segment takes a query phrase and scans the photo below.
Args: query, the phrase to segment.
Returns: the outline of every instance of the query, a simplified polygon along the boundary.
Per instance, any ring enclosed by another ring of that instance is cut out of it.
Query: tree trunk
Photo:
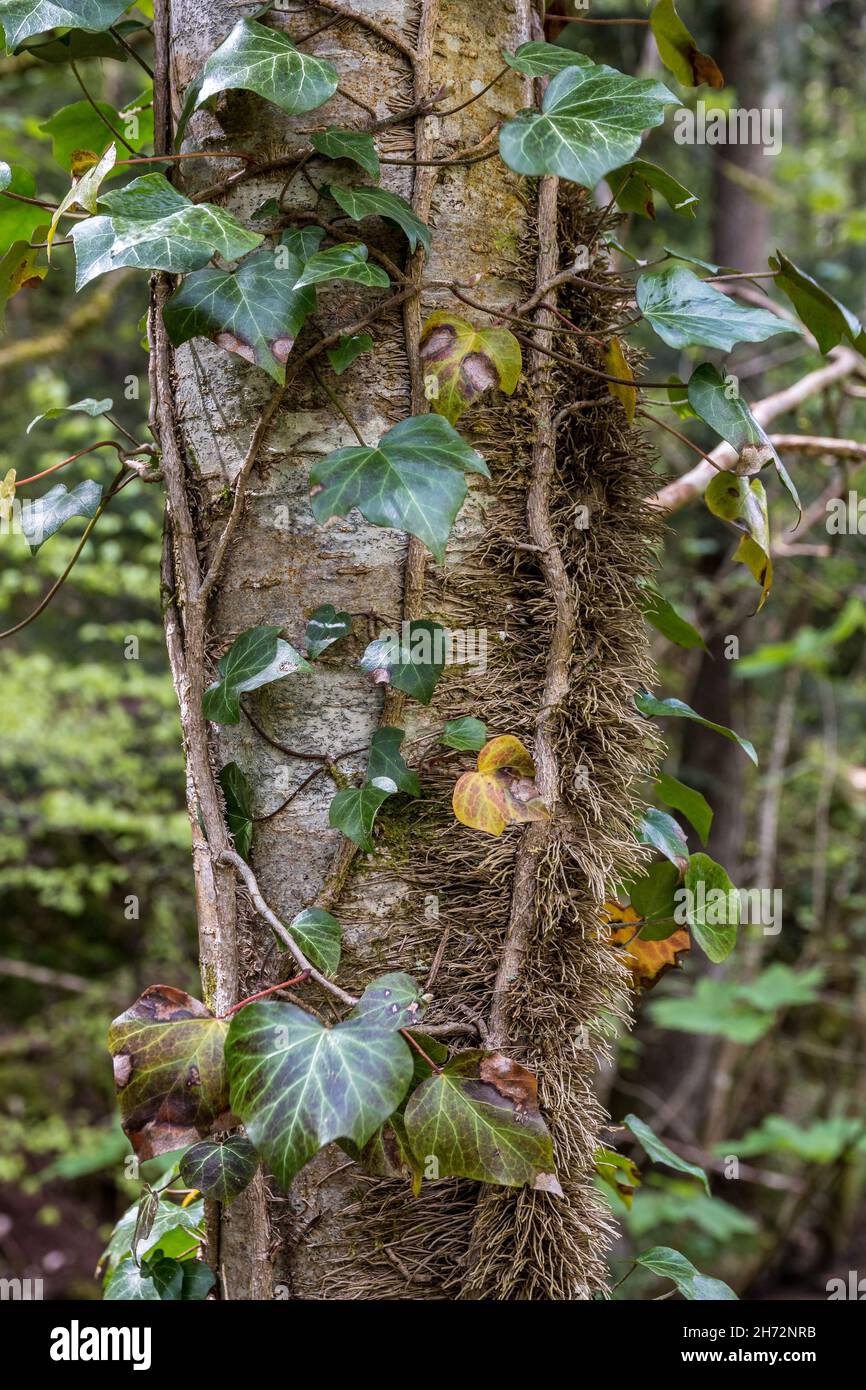
[[[598,930],[598,908],[615,866],[630,862],[634,781],[655,755],[630,695],[648,673],[634,580],[647,569],[649,469],[617,405],[600,389],[597,407],[555,425],[556,411],[576,394],[541,351],[530,352],[515,397],[486,396],[461,419],[460,430],[485,457],[494,480],[472,488],[439,567],[418,542],[352,515],[322,529],[311,519],[307,473],[318,457],[356,440],[322,383],[332,384],[367,442],[426,405],[418,343],[421,320],[438,306],[478,319],[440,285],[482,277],[473,295],[493,309],[524,302],[572,258],[598,213],[578,196],[564,206],[554,179],[526,184],[494,158],[465,166],[385,164],[382,185],[406,196],[433,231],[433,254],[408,258],[414,288],[371,325],[375,347],[337,380],[320,359],[294,375],[293,361],[324,335],[359,320],[378,300],[353,284],[319,294],[319,310],[293,349],[285,394],[246,362],[201,339],[171,354],[157,312],[171,285],[159,276],[153,292],[154,422],[162,447],[169,502],[164,587],[168,644],[183,717],[205,1000],[217,1010],[287,974],[269,930],[218,855],[229,844],[214,772],[234,759],[255,787],[253,866],[264,897],[284,922],[314,902],[336,913],[345,933],[339,983],[356,991],[387,969],[406,969],[434,993],[427,1022],[458,1022],[471,1045],[487,1038],[538,1073],[541,1103],[553,1130],[563,1198],[455,1181],[426,1182],[417,1200],[403,1182],[369,1176],[332,1146],[306,1166],[286,1196],[263,1178],[228,1209],[210,1213],[224,1298],[582,1298],[603,1286],[607,1223],[590,1179],[601,1114],[591,1094],[595,1057],[604,1047],[602,1011],[623,1011],[622,967]],[[439,106],[458,105],[485,86],[501,68],[501,54],[541,31],[525,0],[324,2],[304,13],[271,11],[265,21],[296,39],[347,10],[304,46],[338,65],[342,85],[320,122],[356,128],[409,110],[447,84]],[[449,796],[467,758],[438,758],[422,769],[423,799],[381,812],[375,854],[364,855],[327,824],[333,783],[318,774],[280,809],[316,766],[296,753],[338,755],[346,778],[361,773],[377,725],[400,725],[416,764],[446,719],[463,713],[486,719],[491,733],[516,733],[533,748],[551,821],[493,839],[455,824]],[[327,602],[354,615],[353,634],[301,674],[244,697],[248,714],[237,727],[204,725],[200,699],[217,657],[244,628],[272,622],[299,648],[310,612]],[[369,681],[357,664],[366,643],[403,619],[422,617],[486,637],[486,667],[452,666],[427,709]],[[158,0],[157,138],[165,147],[186,86],[239,17],[230,0]],[[382,156],[421,161],[474,146],[502,119],[532,101],[528,80],[513,72],[453,117],[406,116],[377,135]],[[281,157],[323,114],[291,119],[246,92],[230,92],[191,121],[185,148],[254,150],[260,162]],[[212,196],[243,218],[280,192],[290,174],[284,167]],[[316,206],[315,187],[334,178],[334,166],[318,156],[293,176],[284,201],[301,215]],[[227,176],[224,160],[176,165],[175,181],[190,197]],[[366,222],[360,236],[399,263],[406,243],[387,224]],[[598,334],[613,297],[581,294],[569,307]],[[230,543],[211,592],[198,592],[231,515]],[[544,347],[553,291],[532,308]]]

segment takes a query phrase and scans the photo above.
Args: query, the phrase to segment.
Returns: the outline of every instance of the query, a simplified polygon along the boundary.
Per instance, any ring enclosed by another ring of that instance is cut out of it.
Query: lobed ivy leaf
[[[509,1186],[535,1185],[539,1177],[553,1172],[552,1139],[538,1109],[536,1079],[528,1070],[499,1053],[488,1054],[480,1050],[461,1054],[416,1088],[405,1108],[405,1128],[413,1153],[421,1164],[435,1158],[439,1177],[457,1176]]]
[[[685,870],[689,857],[689,851],[685,834],[675,819],[665,812],[650,806],[644,812],[638,824],[636,834],[640,843],[656,848],[680,871]]]
[[[704,1275],[681,1253],[669,1247],[655,1247],[634,1257],[635,1262],[661,1277],[671,1280],[686,1300],[707,1301],[736,1300],[737,1296],[729,1286],[720,1280]]]
[[[291,250],[290,234],[282,238],[278,249],[263,249],[244,259],[234,272],[208,267],[188,275],[164,306],[163,317],[168,335],[175,347],[197,336],[209,337],[219,346],[264,369],[277,383],[285,382],[286,362],[303,324],[316,307],[315,291],[303,285],[304,260]]]
[[[448,651],[447,634],[442,626],[430,620],[422,619],[402,623],[400,632],[394,631],[370,643],[363,653],[360,666],[377,684],[389,684],[423,704],[428,704],[447,662]]]
[[[773,567],[770,544],[768,511],[765,490],[758,478],[740,477],[727,472],[714,474],[705,492],[706,505],[711,513],[732,524],[743,534],[733,558],[737,562],[743,563],[761,587],[761,594],[756,612],[761,610],[773,581]]]
[[[354,362],[357,357],[370,350],[373,345],[373,339],[368,333],[359,334],[341,337],[335,347],[328,350],[326,354],[335,374],[340,375]]]
[[[129,6],[129,0],[0,0],[0,23],[5,33],[7,48],[13,48],[30,36],[58,28],[71,28],[95,32],[107,30]]]
[[[0,242],[0,255],[4,256],[18,242],[29,243],[36,229],[48,222],[46,209],[4,195],[13,193],[26,198],[33,198],[37,195],[34,176],[24,167],[0,163]]]
[[[698,345],[713,347],[728,352],[739,342],[762,341],[781,333],[800,331],[798,327],[787,323],[768,311],[743,307],[683,266],[675,265],[641,275],[637,282],[636,293],[637,304],[648,323],[668,346],[679,348]]]
[[[98,510],[102,496],[102,485],[92,480],[84,480],[69,491],[65,484],[57,484],[41,497],[33,500],[22,512],[21,530],[33,554],[69,520],[79,517],[92,519]]]
[[[635,213],[656,220],[655,192],[664,198],[671,210],[683,216],[694,217],[700,199],[666,171],[646,160],[636,159],[610,173],[608,180],[612,195],[621,211],[628,213]]]
[[[178,273],[200,269],[216,252],[227,260],[235,260],[257,247],[264,238],[245,229],[227,210],[205,203],[195,204],[175,190],[162,173],[150,173],[137,178],[123,188],[108,192],[100,198],[100,206],[106,213],[75,224],[70,231],[76,255],[76,290],[103,273],[125,266]]]
[[[677,13],[674,0],[657,0],[650,17],[650,24],[660,58],[683,86],[694,87],[705,84],[717,89],[724,88],[725,82],[724,77],[712,57],[700,51],[692,35]]]
[[[399,750],[406,734],[403,729],[392,727],[382,727],[373,735],[366,776],[367,782],[380,789],[393,793],[399,791],[414,797],[420,796],[420,782],[416,772],[408,768]]]
[[[666,773],[660,773],[655,785],[655,791],[659,799],[685,815],[698,834],[702,844],[706,845],[713,818],[713,810],[702,793],[686,785],[677,779]]]
[[[245,861],[249,859],[253,833],[252,802],[253,788],[247,777],[237,763],[233,761],[224,766],[219,772],[218,779],[226,802],[226,823],[233,838],[236,850]]]
[[[200,1234],[204,1224],[204,1204],[201,1199],[193,1201],[187,1206],[181,1206],[166,1198],[162,1198],[147,1235],[142,1238],[144,1256],[161,1246],[166,1253],[188,1249],[191,1240]],[[135,1261],[137,1248],[136,1233],[139,1229],[140,1203],[135,1201],[124,1213],[115,1225],[108,1243],[100,1256],[99,1267],[107,1266],[109,1274],[128,1256]]]
[[[161,1296],[156,1285],[146,1269],[142,1269],[130,1257],[122,1261],[108,1279],[103,1294],[103,1301],[159,1301]]]
[[[425,394],[433,410],[454,424],[466,408],[484,392],[496,386],[509,396],[514,392],[522,369],[522,357],[519,342],[508,329],[495,327],[478,329],[468,321],[446,311],[436,311],[427,318],[421,332],[420,354],[424,369]]]
[[[347,788],[336,793],[329,804],[329,826],[339,830],[362,849],[368,852],[372,850],[372,831],[377,813],[390,793],[375,786],[365,785],[359,788]]]
[[[400,1104],[412,1079],[413,1066],[409,1048],[398,1032],[365,1017],[351,1018],[329,1029],[291,1003],[254,1003],[235,1014],[231,1022],[226,1048],[233,1111],[241,1118],[252,1141],[284,1189],[322,1146],[343,1137],[362,1147]]]
[[[544,94],[541,111],[524,110],[502,127],[499,139],[500,153],[505,163],[517,173],[532,175],[557,175],[591,188],[636,153],[645,130],[663,122],[665,105],[680,103],[663,84],[647,79],[634,79],[608,66],[589,62],[580,66],[569,65],[552,79]]]
[[[206,1197],[228,1205],[247,1187],[254,1177],[259,1161],[255,1148],[249,1140],[242,1136],[233,1136],[221,1143],[206,1141],[190,1146],[180,1161],[180,1176],[187,1187],[197,1189]]]
[[[769,437],[740,396],[738,390],[727,382],[711,364],[703,363],[693,373],[688,384],[688,401],[694,413],[737,450],[738,456],[737,473],[744,476],[753,475],[771,461],[800,513],[802,510],[797,490]]]
[[[384,1029],[397,1030],[414,1027],[419,1023],[425,1012],[421,991],[416,981],[405,972],[391,972],[377,979],[367,986],[358,1002],[347,1017],[351,1020],[363,1020]]]
[[[328,912],[312,906],[299,912],[290,924],[290,930],[300,947],[311,963],[330,977],[336,976],[341,954],[342,929],[338,920]]]
[[[623,1123],[640,1143],[651,1160],[679,1172],[686,1173],[699,1179],[707,1195],[711,1196],[709,1183],[704,1169],[683,1159],[669,1148],[654,1132],[650,1126],[633,1114],[625,1116]]]
[[[635,697],[635,704],[640,713],[648,718],[662,716],[688,718],[723,735],[737,743],[756,766],[759,761],[753,744],[730,729],[705,719],[684,702],[672,697],[658,699],[645,690],[640,690]]]
[[[296,283],[296,288],[332,280],[346,280],[372,287],[387,287],[390,282],[387,272],[377,265],[368,262],[368,249],[363,243],[341,243],[315,254],[309,259]]]
[[[337,641],[350,634],[352,627],[352,615],[346,612],[337,612],[333,605],[325,604],[316,609],[307,622],[304,641],[307,657],[312,660],[316,658]]]
[[[374,178],[378,180],[380,173],[380,165],[376,146],[371,135],[367,133],[347,130],[332,126],[326,130],[313,132],[310,137],[311,143],[317,152],[333,160],[346,159],[357,164]]]
[[[223,42],[207,59],[201,73],[187,90],[177,128],[176,145],[181,142],[192,113],[224,91],[238,89],[251,91],[276,105],[291,116],[314,110],[330,99],[340,83],[336,67],[330,62],[301,51],[282,33],[258,23],[255,19],[240,19]]]
[[[740,909],[738,893],[725,869],[705,854],[699,852],[690,857],[684,880],[687,921],[695,939],[710,960],[717,964],[725,960],[735,947]]]
[[[770,267],[777,271],[775,284],[790,300],[803,323],[816,339],[821,352],[826,353],[846,338],[856,350],[866,355],[866,330],[858,318],[817,282],[787,258],[781,251],[777,250],[776,256],[769,261]]]
[[[107,1043],[112,1056],[123,1129],[141,1162],[184,1146],[207,1134],[228,1108],[228,1091],[223,1052],[228,1023],[214,1017],[204,1005],[183,991],[164,985],[154,985],[145,990],[128,1010],[112,1022]]]
[[[372,524],[407,531],[422,540],[440,562],[444,561],[445,543],[468,490],[463,473],[472,472],[490,476],[484,461],[441,416],[424,415],[405,418],[383,435],[377,446],[353,446],[337,450],[315,465],[310,475],[313,516],[322,523],[334,515],[344,516],[356,506]]]
[[[113,401],[109,398],[98,399],[90,398],[84,398],[82,400],[61,406],[52,407],[33,418],[26,428],[26,434],[30,433],[37,424],[44,420],[56,418],[68,412],[83,413],[93,418],[103,415],[113,407]]]
[[[326,189],[345,213],[355,221],[360,221],[369,216],[377,216],[395,223],[404,233],[414,253],[419,241],[428,255],[430,250],[430,232],[425,223],[418,218],[408,202],[399,195],[380,188],[364,186],[354,187],[332,185]]]
[[[440,741],[446,746],[458,750],[480,751],[487,741],[487,732],[485,724],[480,720],[468,715],[445,722],[444,731]]]
[[[219,662],[220,680],[208,687],[203,696],[203,706],[205,717],[215,723],[234,724],[240,721],[240,694],[260,688],[295,672],[309,672],[311,668],[308,662],[288,643],[278,638],[279,626],[264,625],[242,632]]]
[[[503,51],[502,55],[507,65],[519,73],[532,77],[555,75],[566,68],[588,64],[592,61],[587,55],[561,46],[555,43],[532,41],[520,45],[513,54]]]
[[[699,647],[706,650],[706,645],[703,638],[696,628],[682,616],[666,598],[648,584],[641,584],[639,591],[639,599],[645,619],[659,632],[677,645],[685,649]]]

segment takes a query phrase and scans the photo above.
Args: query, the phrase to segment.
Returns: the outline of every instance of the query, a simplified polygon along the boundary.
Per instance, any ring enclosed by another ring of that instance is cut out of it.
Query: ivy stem
[[[235,151],[192,151],[173,154],[142,156],[133,154],[130,158],[115,161],[117,166],[181,161],[187,159],[235,159],[243,161],[246,165],[256,165],[255,157],[245,152]]]
[[[19,487],[37,480],[98,449],[105,447],[112,447],[117,451],[118,455],[122,455],[123,451],[118,443],[112,440],[102,440],[89,446],[34,475],[16,481],[15,486]]]
[[[693,451],[699,455],[718,472],[726,471],[715,462],[710,455],[705,452],[685,435],[670,425],[651,414],[642,408],[636,412],[648,420],[657,425],[680,441]]]
[[[629,1268],[619,1281],[614,1285],[612,1287],[610,1291],[612,1295],[627,1280],[637,1267],[637,1263],[633,1262]]]
[[[401,1034],[409,1044],[427,1063],[436,1074],[441,1073],[443,1068],[432,1060],[422,1047],[407,1029],[400,1029]]]
[[[123,36],[114,25],[109,25],[109,31],[122,48],[141,66],[151,79],[154,79],[154,71],[144,58],[139,54],[133,46],[129,44]]]
[[[70,68],[87,101],[96,113],[100,120],[120,143],[134,156],[135,150],[107,118],[88,90],[77,69],[75,62],[70,60]]]
[[[497,73],[491,81],[476,94],[454,107],[444,110],[435,110],[431,113],[438,118],[450,116],[458,113],[482,97],[510,71],[510,67],[506,65]]]
[[[40,207],[56,213],[58,205],[39,198],[31,197],[7,190],[2,190],[2,196],[23,203]],[[71,218],[82,219],[88,218],[91,214],[66,212],[64,215]]]
[[[288,980],[264,989],[249,996],[230,1007],[220,1018],[226,1019],[247,1005],[263,998],[279,990],[286,989],[304,982],[309,978],[309,971],[303,969],[300,973]]]
[[[327,384],[318,371],[316,367],[310,366],[310,372],[314,379],[329,399],[334,407],[343,417],[349,425],[360,445],[367,448],[366,443],[356,423],[336,392]]]

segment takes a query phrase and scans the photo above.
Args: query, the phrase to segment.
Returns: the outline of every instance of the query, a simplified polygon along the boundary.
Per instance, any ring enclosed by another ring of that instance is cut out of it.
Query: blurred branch
[[[63,989],[74,992],[84,993],[91,988],[91,982],[85,978],[69,972],[59,971],[17,959],[0,957],[0,975],[25,980],[39,985]]]
[[[62,356],[77,344],[81,335],[104,322],[116,301],[117,290],[123,281],[131,276],[133,272],[125,269],[116,272],[83,304],[72,311],[60,327],[40,336],[13,341],[0,349],[0,369],[13,368],[26,363]]]

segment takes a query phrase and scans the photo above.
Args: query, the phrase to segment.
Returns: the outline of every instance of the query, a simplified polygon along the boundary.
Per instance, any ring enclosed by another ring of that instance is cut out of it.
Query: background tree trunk
[[[599,933],[597,910],[614,864],[629,861],[634,780],[654,755],[630,694],[647,673],[642,624],[634,603],[634,580],[646,567],[648,468],[610,397],[556,430],[555,412],[574,395],[538,351],[530,354],[518,393],[475,405],[459,427],[487,459],[494,483],[472,488],[440,568],[417,543],[352,516],[321,529],[309,514],[308,471],[318,457],[355,440],[348,424],[312,373],[302,370],[277,402],[266,376],[201,339],[172,354],[153,314],[155,423],[165,453],[170,531],[164,578],[167,630],[187,749],[205,999],[215,1008],[286,976],[286,967],[266,927],[217,857],[228,843],[213,771],[235,759],[255,787],[253,865],[265,898],[285,921],[313,902],[331,908],[345,929],[340,983],[353,990],[388,969],[408,969],[435,994],[428,1021],[462,1021],[469,1043],[488,1037],[539,1073],[540,1097],[553,1129],[563,1197],[432,1181],[415,1200],[404,1183],[365,1175],[337,1148],[326,1149],[303,1170],[287,1196],[259,1182],[211,1222],[224,1297],[235,1298],[576,1298],[589,1296],[604,1280],[605,1218],[591,1185],[591,1158],[602,1117],[591,1095],[596,1051],[603,1050],[602,1011],[623,1011],[622,967]],[[492,308],[522,302],[567,260],[598,214],[578,198],[558,210],[556,180],[527,185],[494,159],[464,167],[385,165],[382,184],[408,197],[434,236],[423,289],[374,322],[375,348],[333,383],[367,442],[426,405],[418,342],[421,319],[439,305],[481,319],[431,283],[484,277],[476,295]],[[501,68],[501,52],[541,33],[524,0],[346,2],[347,19],[327,1],[302,13],[270,12],[265,21],[296,39],[333,19],[305,47],[336,62],[342,82],[322,121],[357,128],[407,110],[448,83],[447,107],[479,92]],[[280,809],[315,766],[295,753],[336,755],[347,778],[361,772],[377,724],[401,725],[416,764],[444,720],[460,713],[485,718],[492,733],[515,732],[533,745],[553,822],[494,840],[454,824],[449,794],[467,759],[438,759],[424,768],[422,802],[383,810],[375,854],[361,854],[327,824],[333,784],[321,774]],[[353,613],[353,635],[303,674],[255,692],[238,727],[204,728],[199,700],[217,657],[246,627],[273,622],[299,648],[310,612],[326,601]],[[357,666],[365,644],[402,619],[422,616],[486,635],[487,670],[455,665],[442,680],[429,710],[370,683]],[[158,0],[162,141],[189,82],[239,17],[230,0]],[[455,116],[407,118],[378,135],[380,153],[393,160],[421,160],[474,146],[503,118],[531,101],[528,81],[513,73]],[[322,113],[290,120],[248,93],[230,92],[191,122],[186,148],[254,150],[259,158],[279,158]],[[346,284],[323,293],[294,354],[373,307],[370,292]],[[203,603],[196,590],[230,514],[232,486],[247,476],[246,502],[216,588]],[[292,177],[285,201],[301,214],[317,205],[316,187],[346,172],[317,157]],[[283,170],[245,181],[226,195],[226,206],[246,217],[287,185]],[[181,164],[176,183],[190,196],[226,176],[224,160]],[[367,222],[360,235],[400,263],[406,242],[391,227]],[[571,306],[597,325],[610,310],[585,295]],[[195,670],[196,642],[206,645],[206,671]],[[590,507],[589,531],[575,523],[581,505]],[[417,254],[406,266],[420,283],[423,259]],[[167,293],[166,277],[157,277],[155,304]],[[554,320],[543,306],[536,314],[542,330]]]

